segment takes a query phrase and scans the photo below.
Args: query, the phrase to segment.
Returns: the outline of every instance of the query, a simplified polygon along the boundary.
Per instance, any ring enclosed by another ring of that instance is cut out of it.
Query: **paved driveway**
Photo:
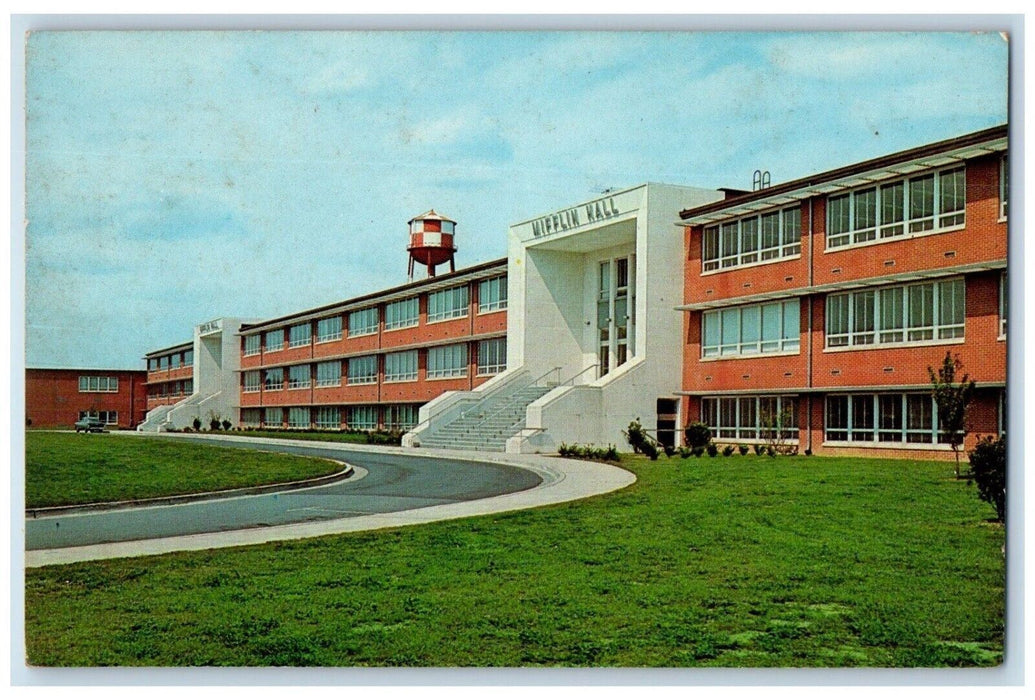
[[[633,474],[615,466],[539,455],[518,455],[248,438],[234,435],[212,438],[189,434],[169,434],[161,439],[180,439],[244,448],[312,455],[342,460],[354,466],[358,474],[344,482],[302,490],[183,504],[59,516],[26,520],[25,566],[30,567],[111,558],[139,556],[244,545],[403,526],[532,508],[600,495],[629,486],[637,480]],[[128,439],[149,439],[139,433],[116,433]]]
[[[511,465],[481,463],[453,458],[443,459],[355,450],[271,443],[253,443],[215,439],[197,439],[212,445],[324,457],[339,460],[360,468],[355,476],[337,483],[289,492],[245,496],[183,504],[64,515],[30,519],[26,523],[26,550],[36,550],[178,536],[390,513],[491,497],[533,488],[542,482],[540,475]]]

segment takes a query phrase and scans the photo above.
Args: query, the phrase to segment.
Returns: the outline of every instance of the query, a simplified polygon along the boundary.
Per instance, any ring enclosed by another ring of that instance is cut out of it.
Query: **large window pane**
[[[909,183],[910,232],[933,229],[934,225],[933,219],[934,209],[934,174],[911,179]]]
[[[849,345],[849,295],[845,294],[827,296],[826,323],[827,346],[833,347]]]
[[[848,439],[848,396],[828,396],[826,402],[826,440],[835,441],[844,441]]]
[[[852,295],[853,303],[853,324],[851,341],[852,345],[872,344],[874,340],[875,320],[874,315],[875,291],[857,292]]]
[[[720,312],[714,311],[703,314],[703,356],[708,357],[718,355],[719,351],[720,339],[719,331],[720,323]]]
[[[910,394],[906,396],[907,404],[907,442],[918,443],[929,443],[933,441],[933,398],[928,394]]]
[[[927,340],[934,338],[933,331],[934,320],[933,316],[934,288],[933,283],[918,285],[914,285],[907,288],[909,309],[908,318],[908,324],[909,328],[908,339],[912,341]]]

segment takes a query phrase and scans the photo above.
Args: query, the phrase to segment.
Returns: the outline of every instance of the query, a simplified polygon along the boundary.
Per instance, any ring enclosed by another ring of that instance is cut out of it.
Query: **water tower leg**
[[[408,279],[412,281],[414,273],[414,260],[412,256],[410,256],[408,264]]]
[[[429,261],[427,265],[428,276],[430,277],[434,277],[435,275],[435,266]]]
[[[450,267],[450,273],[455,272],[455,266],[454,257],[451,255],[449,259]]]

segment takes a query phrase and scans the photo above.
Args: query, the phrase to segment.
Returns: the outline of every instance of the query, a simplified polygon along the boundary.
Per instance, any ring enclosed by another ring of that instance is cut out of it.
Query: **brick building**
[[[194,360],[193,343],[188,342],[148,353],[145,357],[147,364],[147,409],[151,410],[159,406],[172,405],[193,394]]]
[[[408,429],[417,423],[419,406],[449,390],[471,390],[506,369],[507,288],[507,260],[500,259],[329,305],[240,327],[240,425],[253,427],[351,429]]]
[[[685,234],[684,344],[682,382],[684,421],[704,420],[721,442],[752,443],[777,420],[789,439],[813,453],[935,457],[946,455],[945,435],[939,435],[937,409],[931,397],[928,367],[938,368],[947,352],[958,356],[979,389],[969,411],[969,448],[979,436],[1004,431],[1006,394],[1007,129],[1006,125],[907,150],[680,212]]]
[[[97,417],[110,428],[128,429],[136,427],[144,418],[146,411],[146,373],[142,370],[76,369],[58,369],[26,368],[26,424],[33,428],[56,428],[71,429],[76,421],[87,416]]]

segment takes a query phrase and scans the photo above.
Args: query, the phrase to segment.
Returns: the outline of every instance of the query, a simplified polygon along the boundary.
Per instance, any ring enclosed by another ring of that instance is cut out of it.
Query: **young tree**
[[[964,373],[957,383],[956,378],[963,366],[959,356],[953,356],[948,351],[937,374],[932,367],[927,367],[932,386],[932,394],[938,410],[939,431],[946,433],[955,457],[955,478],[960,479],[959,450],[966,435],[966,413],[975,388],[975,382],[969,379],[969,375]]]
[[[980,498],[995,507],[998,522],[1005,522],[1006,498],[1006,436],[986,437],[979,441],[969,456],[971,468],[967,476],[969,482],[977,484]]]

